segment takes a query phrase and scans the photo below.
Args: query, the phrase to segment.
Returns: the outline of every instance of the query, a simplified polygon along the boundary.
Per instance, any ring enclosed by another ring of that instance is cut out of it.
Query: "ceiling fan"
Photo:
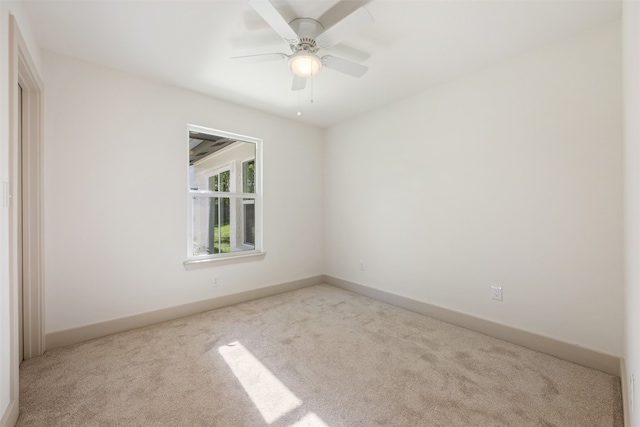
[[[352,35],[372,24],[374,20],[371,14],[365,8],[360,7],[326,30],[320,22],[310,18],[297,18],[288,23],[270,2],[266,0],[249,0],[249,3],[256,11],[274,30],[281,37],[289,44],[292,54],[273,53],[234,57],[231,59],[252,62],[288,59],[289,67],[294,74],[292,87],[294,91],[304,89],[307,79],[313,76],[324,66],[354,77],[361,77],[367,72],[368,67],[345,59],[330,55],[319,56],[317,52],[322,49],[328,49],[340,43]]]

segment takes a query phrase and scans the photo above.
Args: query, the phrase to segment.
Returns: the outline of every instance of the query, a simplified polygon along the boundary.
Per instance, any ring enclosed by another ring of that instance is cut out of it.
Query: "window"
[[[243,201],[243,222],[244,226],[243,233],[243,243],[249,247],[255,244],[255,200],[250,198],[245,198]],[[242,162],[243,167],[242,171],[243,193],[255,193],[255,158]]]
[[[189,222],[188,261],[201,261],[243,255],[260,254],[262,249],[261,234],[261,152],[261,140],[257,139],[190,125],[189,130]]]

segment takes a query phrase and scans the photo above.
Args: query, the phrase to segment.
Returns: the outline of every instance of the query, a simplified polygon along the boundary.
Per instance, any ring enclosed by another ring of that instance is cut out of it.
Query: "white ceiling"
[[[38,1],[22,0],[38,42],[43,48],[210,95],[239,104],[324,127],[454,78],[491,65],[596,26],[619,19],[621,14],[621,0],[493,0],[409,0],[340,1],[336,0],[272,0],[287,22],[299,16],[317,19],[327,28],[360,6],[365,6],[376,20],[373,25],[330,50],[331,54],[370,66],[368,73],[360,79],[341,74],[331,69],[322,69],[303,92],[291,92],[292,75],[286,61],[264,62],[249,64],[232,61],[231,56],[276,52],[290,53],[287,43],[281,40],[245,0],[171,1]],[[302,116],[295,116],[300,108]]]

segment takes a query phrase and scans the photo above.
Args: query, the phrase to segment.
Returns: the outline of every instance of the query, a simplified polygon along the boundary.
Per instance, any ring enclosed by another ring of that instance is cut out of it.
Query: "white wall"
[[[626,306],[624,355],[627,371],[627,378],[621,379],[630,385],[629,380],[632,374],[637,381],[640,371],[640,207],[640,48],[640,2],[623,2],[623,40],[624,106],[624,115],[625,203],[625,298]],[[634,412],[629,411],[632,427],[640,427],[640,415],[638,415],[638,398],[634,403]],[[636,385],[634,395],[640,391]]]
[[[21,4],[17,2],[0,1],[0,101],[0,155],[0,182],[9,182],[9,34],[9,14],[15,17],[21,33],[26,42],[35,65],[40,73],[40,62],[39,49],[35,43]],[[12,373],[17,377],[17,372],[13,372],[10,358],[18,356],[11,353],[14,348],[17,352],[17,346],[12,349],[10,325],[10,315],[11,297],[9,278],[9,243],[8,238],[9,232],[8,211],[7,207],[0,207],[0,420],[9,416],[8,412],[11,401],[17,402],[17,395],[12,395]]]
[[[314,276],[322,274],[322,133],[318,129],[113,70],[45,51],[43,55],[45,97],[45,239],[46,331],[50,332],[218,296]],[[264,247],[267,252],[265,259],[186,271],[182,263],[186,259],[188,138],[187,123],[264,139]],[[214,277],[218,278],[219,288],[212,287]]]
[[[325,273],[618,355],[622,354],[622,249],[620,27],[614,25],[547,47],[333,127],[325,132],[324,170],[322,162],[322,133],[314,128],[45,51],[41,60],[45,87],[45,157],[46,327],[48,332]],[[264,260],[186,271],[182,265],[186,250],[186,123],[264,138],[265,170],[265,247],[269,254]],[[9,402],[7,296],[7,210],[2,208],[0,218],[0,417]],[[625,359],[630,372],[637,372],[640,360],[638,305],[640,269],[628,263]],[[0,3],[0,99],[7,100],[7,15],[14,11],[29,42],[28,23],[21,20],[19,5]],[[8,105],[0,103],[0,177],[7,179]],[[628,36],[638,28],[638,9],[625,4],[627,55],[638,50],[638,38]],[[640,207],[640,185],[626,185],[627,214]],[[489,285],[504,285],[504,302],[488,300]],[[627,255],[633,259],[640,249],[640,236],[628,238]],[[638,139],[627,134],[626,150],[640,150]],[[638,96],[626,100],[630,113],[638,114]],[[324,238],[322,228],[322,176],[325,181]],[[636,157],[627,160],[627,173],[639,167]],[[211,288],[211,278],[218,277],[222,287]],[[638,70],[638,54],[627,70]],[[639,86],[637,79],[627,82],[626,89]],[[628,219],[627,226],[638,229],[637,221]],[[365,261],[365,272],[358,271],[360,261]],[[157,213],[150,221],[147,216],[149,209]]]
[[[333,276],[616,355],[622,355],[622,200],[621,69],[620,24],[616,23],[530,53],[425,92],[327,129],[325,147],[325,273]],[[498,302],[488,298],[493,283],[504,287],[504,301]],[[359,261],[365,262],[365,271],[359,271]]]

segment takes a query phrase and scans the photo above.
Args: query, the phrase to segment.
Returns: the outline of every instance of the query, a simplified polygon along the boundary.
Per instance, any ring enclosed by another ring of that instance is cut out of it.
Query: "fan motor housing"
[[[299,44],[290,46],[295,53],[302,51],[314,53],[318,50],[315,39],[319,35],[323,33],[324,28],[320,22],[310,18],[298,18],[291,21],[289,25],[296,33],[300,38]]]

